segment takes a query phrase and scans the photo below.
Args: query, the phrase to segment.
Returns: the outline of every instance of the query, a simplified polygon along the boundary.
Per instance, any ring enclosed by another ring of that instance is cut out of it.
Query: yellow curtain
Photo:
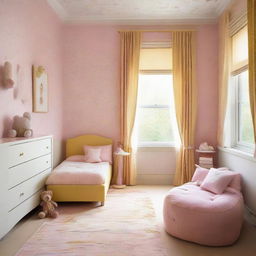
[[[219,93],[218,126],[218,133],[217,135],[218,145],[224,147],[224,128],[226,112],[227,105],[228,91],[228,87],[230,71],[231,45],[231,39],[229,35],[229,12],[224,12],[220,18],[219,27]]]
[[[132,149],[132,134],[135,120],[137,97],[138,85],[139,65],[139,61],[141,41],[141,33],[136,31],[137,32],[120,32],[121,42],[121,142],[125,151],[131,153],[130,156],[124,157],[123,172],[123,177],[125,185],[135,185],[136,181],[136,170],[135,155]]]
[[[184,183],[190,181],[195,170],[194,147],[195,134],[196,112],[197,106],[196,95],[195,66],[195,32],[178,31],[173,33],[173,75],[174,93],[176,114],[180,137],[181,139],[181,145],[177,160],[175,177],[174,182],[175,185],[179,185]]]
[[[250,104],[251,108],[252,116],[254,131],[254,139],[256,144],[256,1],[254,0],[248,0],[247,3],[248,26],[248,30],[249,52],[249,84]],[[256,157],[256,149],[255,147],[255,152],[254,157]]]

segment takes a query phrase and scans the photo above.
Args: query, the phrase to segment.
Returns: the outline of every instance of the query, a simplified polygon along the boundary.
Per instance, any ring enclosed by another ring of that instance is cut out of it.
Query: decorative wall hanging
[[[12,66],[10,62],[5,62],[4,65],[3,69],[4,73],[3,76],[4,76],[3,80],[4,82],[4,86],[7,88],[13,88],[14,84],[14,80],[12,70]]]
[[[33,66],[33,112],[37,112],[42,113],[48,112],[48,79],[47,74],[45,71],[44,67],[40,66]]]

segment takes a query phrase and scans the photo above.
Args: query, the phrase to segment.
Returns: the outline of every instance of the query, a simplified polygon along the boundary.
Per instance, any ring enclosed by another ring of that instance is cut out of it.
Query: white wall
[[[256,159],[255,159],[251,156],[245,154],[239,153],[235,150],[225,149],[221,149],[220,147],[218,157],[219,166],[225,166],[230,168],[230,169],[240,173],[242,177],[243,181],[243,193],[247,207],[251,210],[256,214]]]
[[[165,147],[167,148],[154,148],[147,147],[143,148],[138,148],[137,157],[137,184],[144,184],[161,185],[159,184],[168,185],[173,184],[173,180],[176,166],[176,157],[175,148]]]

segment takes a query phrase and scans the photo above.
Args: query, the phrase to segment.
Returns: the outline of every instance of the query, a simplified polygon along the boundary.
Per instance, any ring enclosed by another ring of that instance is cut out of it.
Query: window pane
[[[143,105],[158,105],[156,104],[164,105],[168,105],[170,104],[172,89],[172,75],[170,74],[159,74],[145,75],[141,74],[139,77],[139,85],[138,102],[140,106]]]
[[[251,113],[250,108],[249,98],[248,71],[245,71],[238,75],[238,116],[239,114],[238,119],[239,125],[238,129],[239,133],[239,139],[238,137],[239,142],[246,143],[253,143],[253,129]]]
[[[139,108],[138,111],[138,133],[139,141],[142,142],[167,142],[174,141],[173,133],[172,130],[170,116],[171,118],[170,111],[168,108]]]

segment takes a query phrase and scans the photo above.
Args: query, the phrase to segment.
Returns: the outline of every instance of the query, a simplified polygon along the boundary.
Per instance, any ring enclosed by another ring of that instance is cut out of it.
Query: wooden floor
[[[240,238],[234,245],[226,247],[216,247],[218,248],[202,246],[180,240],[168,235],[164,230],[162,219],[162,204],[164,196],[171,187],[169,186],[136,186],[136,188],[145,192],[149,195],[152,200],[156,213],[157,219],[162,231],[161,235],[170,256],[225,256],[256,256],[256,228],[245,222],[242,231]],[[36,212],[32,212],[16,225],[0,242],[0,256],[13,256],[19,249],[44,221],[37,218]],[[92,208],[96,205],[92,204]]]

